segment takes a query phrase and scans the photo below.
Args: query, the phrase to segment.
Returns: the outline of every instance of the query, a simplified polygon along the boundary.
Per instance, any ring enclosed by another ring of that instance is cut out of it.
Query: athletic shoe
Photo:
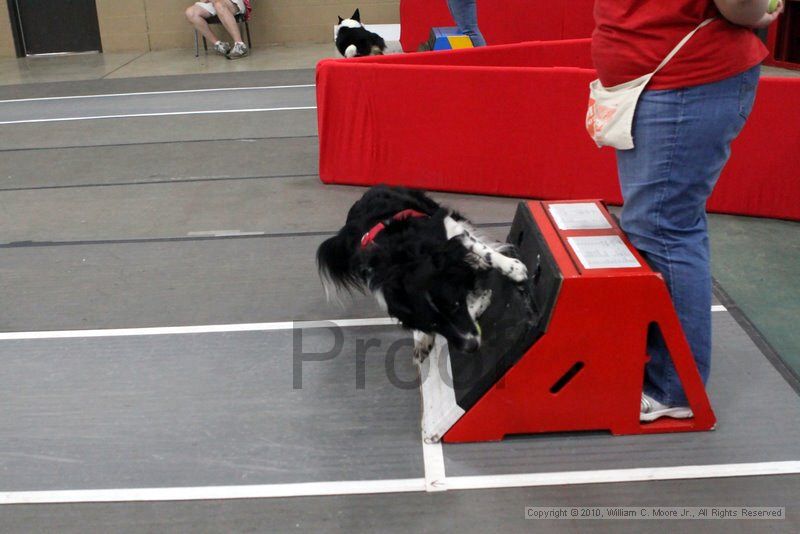
[[[231,49],[231,47],[229,43],[221,41],[217,41],[213,46],[215,51],[221,55],[227,56]]]
[[[662,417],[670,417],[678,419],[693,418],[693,411],[687,406],[673,407],[667,406],[663,404],[643,393],[641,398],[640,413],[640,421],[645,422],[650,422]]]
[[[242,42],[237,42],[230,51],[227,56],[227,58],[232,60],[241,58],[247,56],[249,53],[248,47]]]

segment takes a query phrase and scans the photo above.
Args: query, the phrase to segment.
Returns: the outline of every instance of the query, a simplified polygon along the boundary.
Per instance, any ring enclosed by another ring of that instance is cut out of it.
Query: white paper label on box
[[[640,267],[639,262],[619,236],[615,235],[602,236],[569,237],[568,241],[570,245],[585,269],[619,268]]]
[[[603,229],[608,229],[612,227],[599,208],[595,203],[564,203],[562,204],[550,204],[549,207],[550,212],[559,229],[564,230]]]

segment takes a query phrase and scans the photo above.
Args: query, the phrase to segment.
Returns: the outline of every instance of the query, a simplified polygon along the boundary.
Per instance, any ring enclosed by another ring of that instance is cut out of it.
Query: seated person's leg
[[[237,23],[235,19],[235,15],[239,10],[238,4],[231,0],[212,0],[212,3],[217,12],[217,16],[224,27],[234,40],[235,43],[242,43],[242,37]]]
[[[210,43],[215,44],[220,41],[210,28],[206,20],[212,16],[213,16],[213,9],[210,10],[196,3],[185,10],[185,15],[190,24],[206,38]],[[212,6],[209,2],[208,6]]]

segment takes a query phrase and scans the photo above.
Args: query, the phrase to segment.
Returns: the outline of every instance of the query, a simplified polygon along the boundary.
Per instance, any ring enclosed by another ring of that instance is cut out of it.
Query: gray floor
[[[321,185],[316,178],[316,114],[310,111],[113,119],[6,125],[0,144],[0,300],[0,332],[241,323],[382,316],[371,300],[357,299],[340,307],[325,303],[312,260],[316,245],[337,228],[362,189]],[[368,354],[360,390],[357,345],[373,338],[386,347],[403,336],[394,327],[346,328],[342,357],[303,366],[303,389],[293,389],[293,357],[298,347],[289,331],[107,338],[1,341],[0,354],[5,366],[0,378],[0,491],[269,483],[423,477],[424,473],[418,429],[419,402],[416,390],[397,388],[386,378],[384,350]],[[525,505],[755,505],[796,507],[800,476],[762,477],[418,494],[306,498],[221,502],[12,506],[0,509],[0,531],[181,531],[425,531],[547,528],[560,531],[664,529],[659,523],[533,523],[522,520]],[[495,444],[443,446],[448,476],[793,460],[800,460],[800,405],[797,396],[728,313],[714,313],[716,361],[710,392],[720,425],[713,433],[614,438],[598,434],[522,437]],[[311,70],[229,76],[34,85],[30,97],[216,87],[314,83]],[[502,237],[514,212],[515,200],[451,195],[435,195],[470,216],[490,234]],[[333,342],[325,329],[304,331],[303,350],[322,351]],[[758,524],[777,531],[798,531],[796,509],[785,522]],[[747,532],[751,524],[716,522],[703,529]],[[402,352],[395,363],[398,377],[410,380],[414,372]],[[18,87],[0,89],[0,98],[21,98]],[[155,109],[150,102],[136,101],[139,110]]]
[[[263,532],[341,532],[418,533],[556,532],[560,533],[595,532],[695,532],[712,533],[797,532],[800,525],[796,512],[783,521],[598,521],[583,520],[533,521],[524,519],[525,506],[719,506],[720,502],[768,506],[784,506],[789,510],[796,510],[796,495],[800,494],[800,476],[785,476],[614,484],[451,492],[428,494],[408,494],[172,503],[119,503],[107,504],[15,506],[7,507],[0,516],[0,526],[9,534],[35,532],[83,533],[92,531],[174,533]]]
[[[108,117],[132,115],[167,114],[175,115],[214,111],[222,113],[238,110],[301,107],[315,107],[315,87],[269,86],[257,88],[235,88],[176,92],[80,96],[67,98],[8,100],[0,102],[0,124],[70,120],[80,120],[89,117]]]
[[[0,443],[0,458],[4,468],[0,490],[49,490],[180,486],[205,486],[353,480],[416,478],[424,476],[419,433],[419,405],[417,389],[394,388],[375,349],[364,354],[370,364],[357,366],[356,343],[374,338],[387,347],[404,335],[394,327],[347,329],[340,355],[328,361],[304,361],[296,370],[294,362],[334,347],[334,335],[326,328],[303,330],[299,341],[292,331],[15,341],[0,343],[4,371],[0,383],[0,427],[7,438]],[[414,381],[409,344],[405,343],[395,357],[397,378]]]
[[[342,346],[332,359],[314,360],[337,345],[333,332],[324,328],[283,331],[4,341],[0,345],[4,371],[0,379],[0,426],[10,439],[0,442],[0,456],[5,464],[1,490],[45,490],[288,483],[424,477],[419,429],[419,404],[417,387],[401,387],[416,380],[407,336],[394,327],[361,327],[342,330]],[[606,434],[529,436],[508,439],[500,443],[444,445],[447,476],[485,475],[786,461],[800,459],[800,409],[796,395],[727,313],[717,312],[715,318],[714,350],[720,354],[709,391],[719,418],[716,432],[615,437]],[[378,345],[370,349],[358,349],[368,342]]]
[[[201,89],[228,87],[253,87],[271,85],[289,85],[314,83],[314,69],[306,69],[225,73],[212,73],[176,76],[152,76],[135,78],[107,79],[98,79],[75,81],[60,81],[44,83],[26,83],[15,85],[0,85],[0,100],[100,94]]]

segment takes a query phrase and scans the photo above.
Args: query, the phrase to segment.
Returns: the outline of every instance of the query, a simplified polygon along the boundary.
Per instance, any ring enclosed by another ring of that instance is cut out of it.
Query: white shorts
[[[213,16],[217,16],[217,12],[212,2],[198,2],[194,3],[207,11]],[[234,13],[245,13],[245,6],[243,0],[229,0],[239,9]]]

